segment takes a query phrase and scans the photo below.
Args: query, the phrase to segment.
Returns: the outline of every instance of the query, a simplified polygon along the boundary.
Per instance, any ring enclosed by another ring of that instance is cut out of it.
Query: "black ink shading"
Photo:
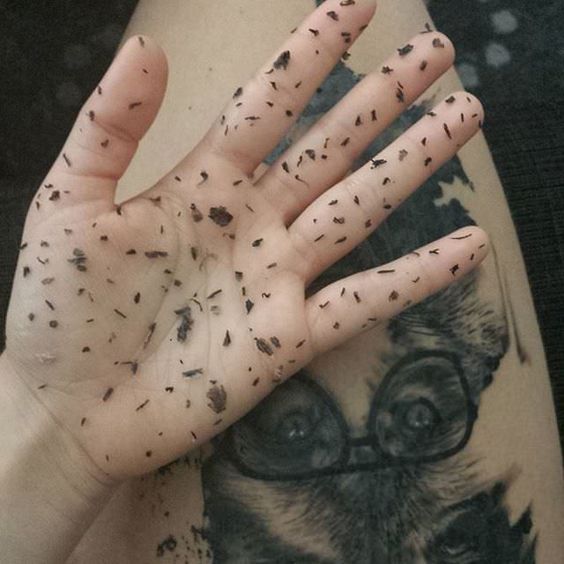
[[[177,542],[176,538],[172,535],[168,535],[166,538],[157,545],[156,554],[157,557],[163,557],[166,552],[174,552],[177,546]]]

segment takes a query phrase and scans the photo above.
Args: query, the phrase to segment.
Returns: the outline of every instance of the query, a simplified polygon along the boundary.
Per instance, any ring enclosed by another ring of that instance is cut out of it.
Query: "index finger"
[[[376,0],[327,0],[301,23],[292,33],[290,37],[245,86],[236,87],[231,100],[194,151],[205,154],[210,151],[232,162],[246,174],[250,174],[274,148],[284,134],[295,121],[326,76],[367,26],[376,9]]]

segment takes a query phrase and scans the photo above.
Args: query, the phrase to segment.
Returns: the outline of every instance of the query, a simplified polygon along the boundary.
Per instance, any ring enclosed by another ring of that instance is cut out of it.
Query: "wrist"
[[[63,561],[81,537],[114,490],[114,486],[89,459],[87,455],[38,400],[11,364],[4,352],[0,357],[0,446],[2,453],[0,460],[0,545],[8,550],[11,562],[40,562]]]

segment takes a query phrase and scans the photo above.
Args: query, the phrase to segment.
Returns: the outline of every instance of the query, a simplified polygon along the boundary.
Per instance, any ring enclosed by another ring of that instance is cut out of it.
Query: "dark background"
[[[564,438],[564,136],[564,10],[564,0],[429,0],[428,5],[437,27],[451,37],[457,48],[457,66],[466,87],[480,98],[486,108],[485,132],[507,197],[523,251],[545,347],[557,409],[561,438]],[[137,0],[65,0],[42,2],[0,0],[0,245],[0,322],[3,328],[24,220],[33,193],[58,153],[78,110],[108,66]],[[4,345],[4,334],[0,338],[0,350]]]

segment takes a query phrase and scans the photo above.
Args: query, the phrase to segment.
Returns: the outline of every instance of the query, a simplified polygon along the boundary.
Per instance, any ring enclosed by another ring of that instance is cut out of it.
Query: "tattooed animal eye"
[[[315,421],[311,419],[311,414],[306,414],[302,412],[296,411],[285,416],[285,417],[279,426],[276,433],[281,442],[291,442],[295,444],[299,441],[304,441],[311,437],[316,423]]]
[[[290,449],[300,449],[307,445],[324,442],[326,438],[323,430],[319,427],[325,415],[323,404],[314,396],[299,385],[287,386],[276,395],[283,396],[276,401],[268,402],[270,405],[256,411],[255,417],[250,417],[249,421],[258,433],[262,435],[263,440]]]
[[[404,405],[400,411],[401,423],[409,432],[419,432],[432,433],[433,429],[437,426],[441,419],[438,411],[434,405],[426,399],[423,398]]]
[[[345,450],[346,438],[343,432],[344,424],[323,390],[312,382],[298,377],[294,377],[276,390],[244,418],[231,428],[223,444],[231,458],[243,473],[265,479],[277,479],[299,475],[305,471],[314,471],[330,467],[339,462]]]
[[[379,389],[371,410],[369,426],[371,431],[377,438],[378,450],[387,456],[417,462],[438,460],[450,456],[462,448],[469,437],[475,416],[475,407],[470,397],[467,381],[455,358],[439,351],[422,351],[401,361],[389,371]]]

